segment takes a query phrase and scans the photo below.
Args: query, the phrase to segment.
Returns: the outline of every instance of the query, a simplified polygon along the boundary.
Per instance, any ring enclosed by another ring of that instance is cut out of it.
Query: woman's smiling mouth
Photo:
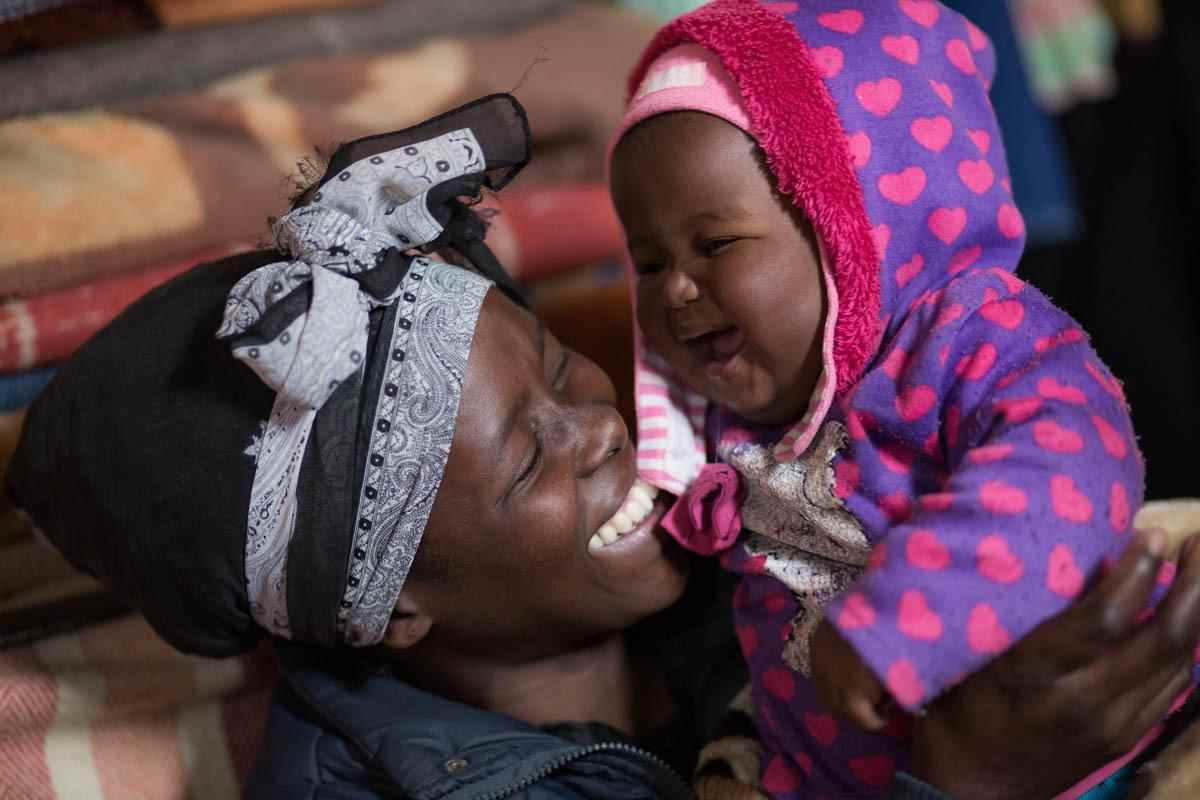
[[[648,518],[658,514],[652,514],[655,510],[655,500],[659,490],[640,478],[636,478],[617,512],[594,533],[588,544],[589,551],[595,552],[615,543],[625,536],[639,529]],[[656,518],[652,524],[657,522]]]

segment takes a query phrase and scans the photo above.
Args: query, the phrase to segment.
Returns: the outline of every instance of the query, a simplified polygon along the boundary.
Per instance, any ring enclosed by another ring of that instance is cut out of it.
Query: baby
[[[722,553],[726,567],[744,576],[735,599],[735,616],[764,747],[763,789],[778,797],[876,796],[908,762],[901,716],[888,723],[892,702],[913,713],[1065,606],[1127,534],[1143,491],[1143,470],[1122,391],[1073,320],[1013,274],[1022,250],[1025,226],[1012,198],[1001,136],[987,96],[995,62],[987,37],[962,17],[928,0],[873,2],[717,0],[667,25],[653,40],[631,80],[632,99],[611,153],[611,185],[635,272],[639,462],[642,478],[681,497],[664,522],[679,542],[699,553]],[[1078,796],[1108,773],[1100,772],[1067,795]]]

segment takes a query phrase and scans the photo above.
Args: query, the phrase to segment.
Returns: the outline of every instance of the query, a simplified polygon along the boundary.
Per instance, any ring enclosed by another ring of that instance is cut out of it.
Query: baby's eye
[[[634,267],[635,273],[639,275],[649,275],[661,271],[662,267],[661,263],[657,262],[648,262],[636,263],[635,261]]]
[[[703,254],[707,257],[712,257],[718,255],[727,247],[736,241],[738,237],[722,237],[705,240],[702,244],[702,248]]]

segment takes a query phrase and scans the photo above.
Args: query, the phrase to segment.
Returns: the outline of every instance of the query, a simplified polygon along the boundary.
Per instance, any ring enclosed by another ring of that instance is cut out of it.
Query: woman
[[[713,734],[742,676],[711,574],[688,579],[689,564],[656,531],[661,508],[644,496],[611,382],[592,362],[568,351],[528,313],[481,242],[481,225],[458,198],[504,185],[527,160],[527,126],[515,99],[494,95],[409,130],[344,145],[305,202],[275,223],[278,251],[250,254],[192,271],[142,299],[81,350],[32,408],[6,483],[11,494],[73,563],[103,579],[144,613],[161,636],[183,651],[219,656],[240,652],[268,633],[278,639],[284,675],[249,797],[683,797],[690,791],[667,760],[689,770],[700,741]],[[1050,795],[1130,745],[1188,680],[1191,650],[1200,636],[1200,556],[1185,552],[1176,584],[1152,621],[1134,624],[1154,584],[1163,537],[1150,534],[1079,603],[940,701],[916,725],[916,774],[898,779],[892,796],[1025,797]],[[638,519],[632,530],[608,544],[593,537],[618,513]],[[443,265],[413,250],[452,247],[478,271]],[[1108,699],[1098,710],[1079,700]]]

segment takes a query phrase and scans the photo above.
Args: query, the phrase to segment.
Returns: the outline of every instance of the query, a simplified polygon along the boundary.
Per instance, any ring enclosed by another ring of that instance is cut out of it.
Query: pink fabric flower
[[[700,555],[712,555],[729,549],[736,541],[741,531],[740,506],[743,498],[739,477],[735,469],[726,464],[708,464],[703,467],[700,474],[686,493],[680,497],[663,517],[661,525],[682,547]]]

